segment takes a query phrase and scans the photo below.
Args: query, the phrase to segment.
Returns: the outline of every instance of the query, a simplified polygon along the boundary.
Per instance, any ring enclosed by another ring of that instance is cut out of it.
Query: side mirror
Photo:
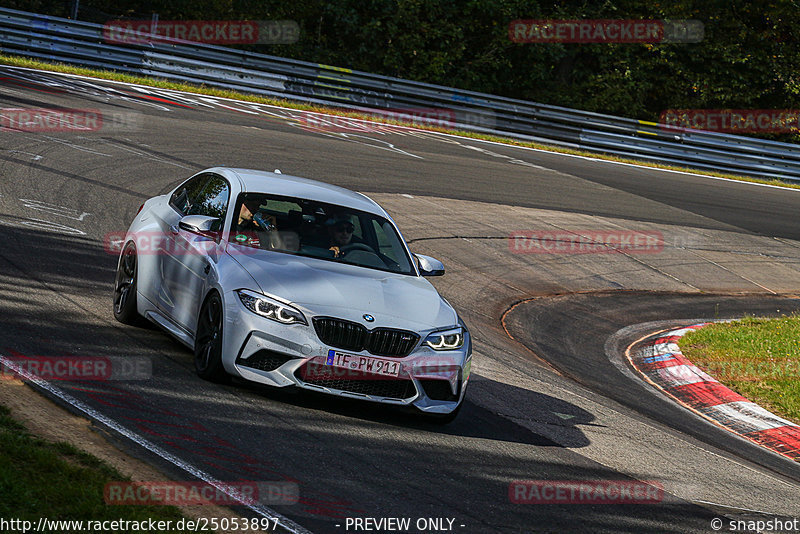
[[[445,269],[443,264],[438,260],[432,257],[419,254],[413,254],[417,262],[421,275],[426,277],[435,276],[441,276],[445,274]]]
[[[218,242],[220,237],[219,227],[222,221],[218,218],[201,215],[189,215],[180,219],[179,224],[179,228],[191,233],[212,238]]]

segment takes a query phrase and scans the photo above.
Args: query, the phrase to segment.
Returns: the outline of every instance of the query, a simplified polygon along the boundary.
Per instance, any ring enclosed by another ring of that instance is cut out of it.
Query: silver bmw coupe
[[[317,181],[270,172],[217,167],[197,173],[168,194],[149,199],[141,207],[122,241],[114,289],[113,313],[120,322],[134,324],[145,318],[157,324],[193,350],[195,367],[199,377],[219,382],[235,377],[275,387],[297,387],[333,395],[414,408],[442,423],[454,419],[464,400],[471,364],[471,336],[456,312],[425,278],[444,274],[442,263],[430,257],[411,253],[390,215],[365,195]]]

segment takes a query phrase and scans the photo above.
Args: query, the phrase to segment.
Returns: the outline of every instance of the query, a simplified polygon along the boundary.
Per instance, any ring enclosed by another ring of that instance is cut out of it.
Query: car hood
[[[361,323],[370,328],[388,326],[416,331],[430,330],[457,325],[457,313],[425,278],[399,274],[318,259],[266,251],[259,251],[253,254],[238,254],[233,256],[254,279],[263,293],[284,299],[294,304],[315,316],[333,316]],[[364,313],[375,317],[375,322],[365,322]]]

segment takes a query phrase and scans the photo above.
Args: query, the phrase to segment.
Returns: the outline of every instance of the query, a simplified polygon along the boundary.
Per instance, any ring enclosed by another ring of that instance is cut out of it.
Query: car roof
[[[206,171],[227,175],[229,179],[238,178],[242,185],[242,191],[274,194],[284,196],[313,200],[373,213],[388,217],[387,213],[376,203],[365,195],[337,186],[310,179],[277,173],[251,169],[216,167]]]

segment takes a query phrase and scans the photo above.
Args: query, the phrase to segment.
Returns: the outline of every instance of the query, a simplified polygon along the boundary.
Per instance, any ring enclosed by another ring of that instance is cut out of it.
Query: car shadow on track
[[[448,425],[427,420],[415,409],[405,409],[353,399],[333,397],[325,394],[295,389],[285,391],[240,381],[235,381],[235,387],[247,389],[266,398],[313,410],[322,411],[371,422],[447,435],[502,441],[539,446],[577,448],[587,446],[589,441],[578,425],[593,424],[595,417],[590,413],[570,403],[554,397],[492,380],[473,373],[465,402],[458,417]],[[489,407],[496,398],[503,403],[497,409]]]
[[[58,233],[56,226],[49,226],[53,232],[24,226],[28,220],[0,215],[0,252],[0,329],[5,332],[0,349],[13,350],[26,355],[40,355],[58,357],[68,355],[101,356],[128,356],[134,351],[168,351],[177,344],[148,322],[141,328],[130,328],[115,321],[112,313],[113,285],[118,252],[107,244],[88,237]]]

